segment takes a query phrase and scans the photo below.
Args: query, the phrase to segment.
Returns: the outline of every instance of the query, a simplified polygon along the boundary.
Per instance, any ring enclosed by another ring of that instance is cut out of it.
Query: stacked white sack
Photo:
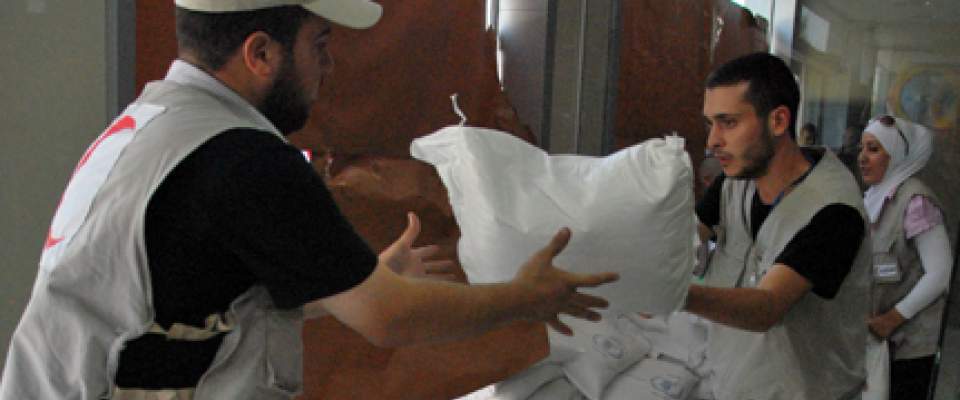
[[[712,369],[704,359],[709,321],[684,312],[678,312],[668,316],[642,318],[635,314],[612,317],[611,321],[615,320],[614,329],[617,333],[647,344],[648,354],[628,362],[628,366],[620,372],[621,363],[598,362],[595,355],[587,358],[577,357],[564,361],[550,357],[503,381],[458,400],[532,400],[542,398],[549,392],[547,383],[551,383],[555,386],[570,386],[576,388],[580,398],[606,400],[660,399],[687,400],[709,400],[714,398],[712,391]],[[625,340],[623,336],[618,335],[616,340]]]

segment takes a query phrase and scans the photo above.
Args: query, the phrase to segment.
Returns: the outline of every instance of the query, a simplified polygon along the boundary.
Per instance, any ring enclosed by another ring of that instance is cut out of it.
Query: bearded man
[[[868,315],[870,247],[864,236],[867,220],[857,183],[851,174],[830,150],[799,147],[794,139],[800,88],[785,62],[767,53],[755,53],[730,61],[713,72],[707,79],[703,112],[709,132],[707,145],[724,169],[697,206],[702,239],[716,235],[717,247],[706,268],[704,285],[691,285],[685,309],[715,322],[710,332],[707,357],[715,369],[714,394],[720,400],[831,399],[858,398],[865,379],[864,360],[867,332],[863,322]]]

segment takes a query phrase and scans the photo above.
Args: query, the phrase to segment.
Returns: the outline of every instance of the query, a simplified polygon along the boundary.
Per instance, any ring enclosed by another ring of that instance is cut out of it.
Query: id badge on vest
[[[875,253],[873,259],[873,272],[874,280],[879,283],[899,283],[902,278],[902,272],[897,259],[893,254],[885,252],[881,253]]]

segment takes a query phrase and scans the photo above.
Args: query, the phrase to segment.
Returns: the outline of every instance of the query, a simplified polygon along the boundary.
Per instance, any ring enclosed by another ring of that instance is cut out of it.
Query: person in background
[[[713,321],[707,345],[707,359],[714,365],[715,383],[712,394],[719,400],[766,399],[802,399],[835,400],[857,398],[865,380],[864,351],[868,333],[863,323],[869,313],[869,243],[865,241],[866,219],[862,198],[852,175],[831,152],[818,148],[802,148],[793,140],[800,91],[794,76],[783,60],[767,53],[755,53],[732,60],[711,73],[707,80],[703,111],[709,131],[707,143],[723,169],[696,208],[702,241],[716,233],[718,245],[708,264],[703,285],[691,284],[685,309]]]
[[[178,55],[163,81],[148,83],[143,92],[87,150],[66,189],[43,247],[38,277],[30,301],[13,336],[0,383],[0,400],[84,400],[291,399],[302,389],[302,319],[329,314],[380,347],[467,337],[519,320],[543,321],[563,333],[571,333],[558,314],[595,320],[606,301],[577,290],[616,280],[616,274],[577,275],[554,267],[553,260],[570,239],[569,229],[561,229],[549,244],[531,257],[509,283],[476,286],[406,276],[450,269],[452,261],[428,261],[437,247],[413,247],[420,229],[416,215],[408,214],[408,228],[384,251],[375,255],[340,212],[321,178],[284,136],[304,127],[318,91],[334,64],[328,51],[333,23],[359,29],[371,26],[382,16],[380,5],[366,0],[176,0]]]
[[[928,128],[904,119],[885,115],[872,119],[862,134],[859,166],[864,184],[869,186],[863,198],[870,218],[874,257],[873,280],[874,294],[873,315],[867,322],[871,332],[878,337],[889,341],[891,348],[891,400],[915,399],[926,395],[929,387],[949,282],[952,263],[951,249],[940,203],[929,187],[915,177],[932,155],[932,133]]]
[[[801,128],[797,135],[797,143],[801,146],[812,146],[816,145],[819,137],[817,127],[812,123],[805,123]]]

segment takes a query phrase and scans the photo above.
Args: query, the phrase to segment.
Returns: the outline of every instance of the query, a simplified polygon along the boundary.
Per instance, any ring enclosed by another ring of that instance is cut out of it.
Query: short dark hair
[[[746,99],[754,108],[758,116],[763,117],[767,116],[773,109],[782,105],[787,106],[791,114],[790,124],[787,130],[792,138],[796,139],[796,132],[795,128],[800,97],[799,87],[793,74],[785,62],[779,58],[768,53],[758,52],[739,57],[724,64],[711,73],[706,80],[706,88],[711,89],[721,86],[730,86],[745,82],[749,83],[748,89],[745,95]]]
[[[283,6],[251,11],[216,13],[198,12],[176,7],[176,31],[179,50],[188,52],[195,56],[203,66],[212,70],[219,70],[237,50],[249,35],[258,31],[262,31],[281,44],[288,53],[292,52],[296,37],[304,21],[312,14],[301,6]]]

